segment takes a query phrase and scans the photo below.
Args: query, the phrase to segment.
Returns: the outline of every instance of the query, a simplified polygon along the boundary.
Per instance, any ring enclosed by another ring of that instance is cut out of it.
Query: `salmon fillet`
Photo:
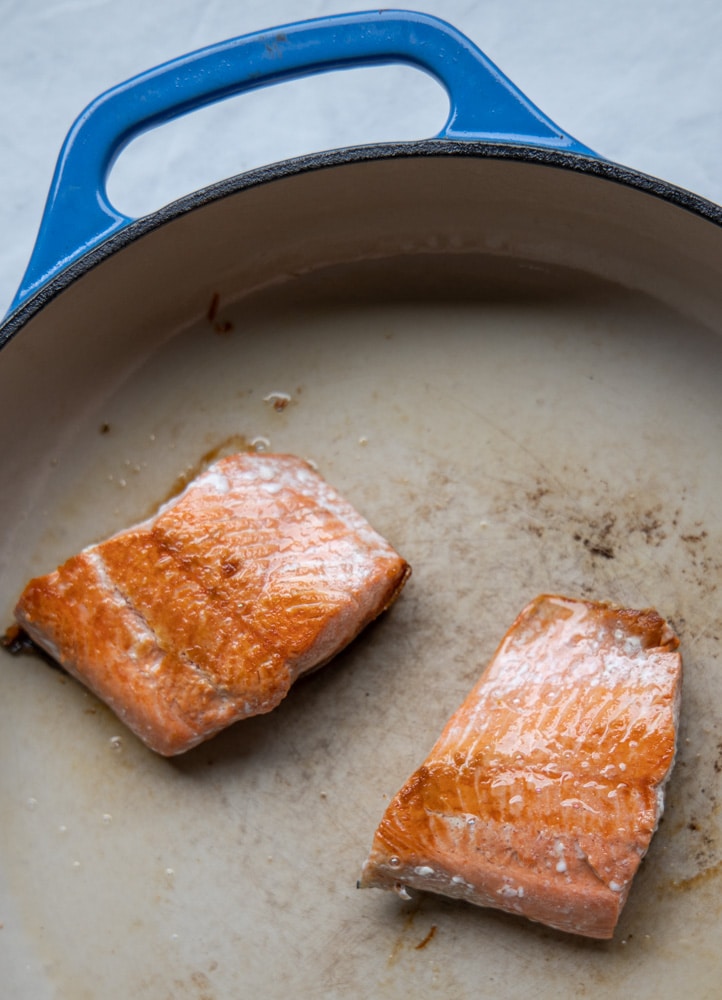
[[[663,810],[663,791],[674,762],[682,667],[677,636],[654,610],[637,611],[545,594],[528,605],[513,623],[483,675],[451,719],[427,758],[390,803],[377,830],[358,885],[394,889],[408,897],[407,888],[425,890],[518,914],[561,930],[595,938],[610,938]]]
[[[35,642],[102,699],[149,747],[165,755],[182,753],[239,719],[269,711],[279,704],[298,677],[328,661],[396,598],[410,571],[407,564],[367,521],[307,464],[291,455],[239,454],[217,461],[153,518],[80,552],[52,573],[29,581],[16,608],[16,620]]]

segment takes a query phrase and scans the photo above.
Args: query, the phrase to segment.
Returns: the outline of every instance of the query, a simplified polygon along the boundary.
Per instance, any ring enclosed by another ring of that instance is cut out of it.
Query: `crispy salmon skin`
[[[671,627],[653,610],[637,611],[586,601],[542,594],[516,618],[482,677],[450,720],[426,760],[391,801],[378,828],[358,885],[366,887],[427,890],[520,915],[561,930],[594,938],[610,938],[662,813],[664,787],[674,763],[681,685],[679,642]]]
[[[329,660],[397,597],[410,571],[408,565],[346,500],[305,462],[293,456],[242,453],[216,461],[153,518],[81,551],[52,573],[29,581],[16,607],[16,620],[35,642],[102,699],[151,748],[166,756],[184,752],[237,720],[274,709],[297,678]]]

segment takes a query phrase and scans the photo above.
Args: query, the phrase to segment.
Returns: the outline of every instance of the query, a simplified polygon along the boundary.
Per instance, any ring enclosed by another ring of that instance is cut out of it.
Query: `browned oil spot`
[[[415,946],[415,950],[421,950],[425,948],[433,938],[436,933],[437,927],[436,925],[432,925],[429,931],[422,941]]]
[[[192,983],[199,991],[199,1000],[212,1000],[213,995],[210,988],[211,984],[207,976],[202,972],[194,972],[190,978]]]
[[[204,471],[215,461],[224,456],[240,452],[253,452],[254,450],[249,441],[244,435],[230,435],[218,444],[201,455],[197,462],[190,466],[176,478],[161,501],[153,507],[148,516],[154,515],[159,507],[176,497],[199,475]]]
[[[396,962],[402,949],[404,941],[402,933],[396,940],[389,955],[387,962],[388,966],[393,966]]]
[[[589,523],[589,531],[586,536],[577,531],[574,535],[574,539],[581,542],[591,555],[613,560],[615,553],[614,548],[610,540],[610,536],[617,523],[617,516],[611,512],[605,512],[600,517],[592,519]]]
[[[570,469],[562,469],[565,484],[539,477],[527,484],[507,483],[496,499],[496,512],[512,523],[516,520],[528,535],[541,539],[540,544],[554,546],[554,535],[562,531],[568,534],[592,561],[644,559],[643,549],[679,548],[684,559],[678,572],[688,588],[691,583],[708,595],[722,585],[722,560],[719,556],[719,545],[702,522],[686,517],[683,503],[667,509],[661,502],[649,502],[657,490],[654,482],[634,493],[614,495],[607,482],[597,482],[596,495],[590,504],[589,495],[578,494],[570,479]],[[683,490],[679,500],[687,499]]]
[[[276,412],[281,412],[285,410],[293,400],[289,394],[281,392],[272,392],[264,397],[264,402],[271,404]]]
[[[666,537],[666,533],[663,529],[663,523],[660,517],[661,508],[658,507],[644,512],[635,525],[633,525],[633,529],[639,532],[644,538],[646,543],[650,545],[659,546]]]
[[[722,874],[722,859],[714,864],[710,865],[698,872],[694,875],[687,878],[672,880],[668,885],[673,889],[677,891],[687,891],[698,887],[704,884]]]
[[[387,966],[392,966],[397,962],[405,943],[407,935],[413,925],[414,919],[418,912],[418,907],[406,913],[402,930],[394,943],[387,962]]]
[[[222,334],[228,333],[233,329],[233,325],[231,321],[227,319],[218,318],[218,314],[220,303],[220,293],[214,292],[211,298],[206,315],[207,320],[215,332]]]
[[[215,995],[210,979],[205,973],[199,971],[191,973],[187,980],[176,979],[173,981],[174,991],[173,995],[176,997],[192,997],[196,1000],[214,1000]]]
[[[110,424],[104,421],[99,428],[99,432],[101,435],[105,435],[109,433],[111,429]]]
[[[213,323],[217,314],[220,301],[220,296],[218,292],[214,292],[209,305],[207,313],[207,319],[209,323]]]
[[[527,497],[530,503],[535,504],[539,503],[540,500],[551,492],[550,488],[539,483],[538,482],[535,490],[527,492]]]
[[[599,556],[608,559],[614,559],[614,550],[610,545],[595,544],[589,539],[587,538],[583,540],[584,545],[593,556]]]
[[[688,544],[695,544],[703,542],[707,538],[708,534],[707,531],[702,531],[697,534],[685,534],[679,535],[682,541]]]

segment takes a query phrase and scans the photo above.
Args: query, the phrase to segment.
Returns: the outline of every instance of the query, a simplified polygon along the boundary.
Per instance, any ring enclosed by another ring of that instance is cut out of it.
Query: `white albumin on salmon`
[[[149,520],[77,554],[51,574],[29,581],[16,607],[16,620],[35,642],[103,700],[151,748],[166,756],[184,752],[239,719],[269,711],[279,704],[297,678],[328,661],[397,597],[411,569],[369,523],[306,463],[292,456],[243,453],[219,460]]]
[[[377,830],[358,885],[394,889],[407,897],[409,888],[430,891],[520,915],[561,930],[595,938],[611,938],[640,862],[647,850],[663,809],[663,791],[674,762],[681,686],[681,664],[677,636],[654,610],[634,611],[599,603],[542,595],[525,608],[508,631],[486,671],[448,723],[428,757],[391,802]]]

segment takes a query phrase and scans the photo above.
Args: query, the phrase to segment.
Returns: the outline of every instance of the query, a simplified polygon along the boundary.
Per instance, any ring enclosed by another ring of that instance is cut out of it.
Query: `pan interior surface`
[[[82,547],[147,516],[217,455],[244,448],[294,453],[311,460],[410,562],[414,573],[398,603],[327,667],[297,684],[279,710],[237,725],[180,759],[152,756],[91,694],[37,658],[2,652],[0,889],[4,978],[14,997],[224,995],[241,985],[251,995],[521,997],[575,995],[655,997],[714,996],[719,982],[722,730],[718,602],[722,575],[720,493],[722,330],[719,229],[673,207],[591,178],[514,163],[376,163],[311,174],[230,197],[168,224],[96,267],[33,318],[0,355],[5,532],[0,547],[2,625],[28,577],[48,571]],[[386,802],[424,757],[522,606],[540,591],[604,599],[635,607],[655,606],[680,632],[685,671],[680,744],[664,817],[611,942],[585,941],[491,911],[424,895],[408,902],[354,885]]]

